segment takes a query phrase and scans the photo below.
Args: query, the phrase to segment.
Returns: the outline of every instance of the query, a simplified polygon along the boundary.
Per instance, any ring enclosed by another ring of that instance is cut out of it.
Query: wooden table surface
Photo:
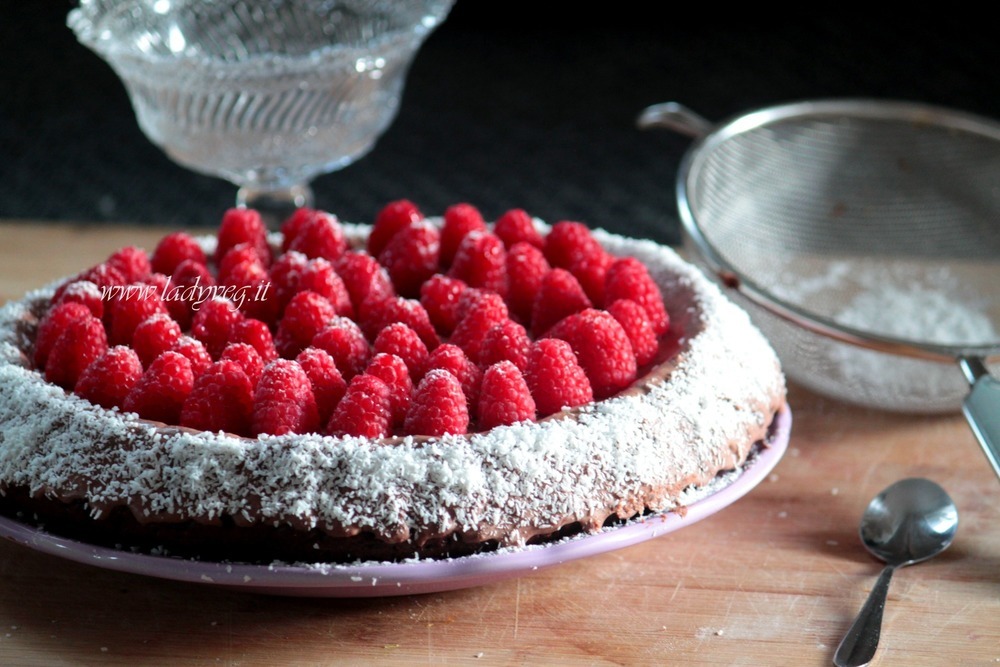
[[[794,417],[790,448],[771,476],[740,501],[698,524],[626,549],[534,572],[509,581],[448,593],[356,600],[295,599],[263,596],[113,572],[44,555],[7,541],[0,544],[0,665],[325,665],[329,664],[762,665],[826,665],[874,582],[881,564],[864,552],[857,535],[857,522],[870,498],[890,483],[907,476],[926,476],[943,485],[958,503],[961,523],[954,545],[937,559],[896,572],[886,609],[881,646],[872,665],[1000,665],[1000,487],[961,416],[901,416],[847,406],[792,385],[789,395]],[[0,225],[0,302],[96,263],[122,244],[152,247],[162,230],[37,225],[15,222]]]

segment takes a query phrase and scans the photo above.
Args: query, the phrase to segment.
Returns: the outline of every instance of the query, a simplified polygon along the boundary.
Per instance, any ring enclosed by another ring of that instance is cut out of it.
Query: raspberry
[[[193,260],[183,260],[176,268],[170,278],[170,286],[165,297],[169,309],[184,329],[189,326],[195,311],[211,293],[212,287],[217,283],[206,265]]]
[[[336,436],[350,436],[370,438],[382,438],[391,435],[393,417],[391,393],[389,387],[380,379],[373,375],[361,374],[351,380],[343,397],[334,410],[326,429],[329,434]]]
[[[459,322],[448,342],[463,348],[471,360],[478,363],[483,339],[491,328],[506,321],[509,315],[505,302],[500,295],[490,292],[485,292],[469,308],[467,312]]]
[[[483,375],[478,406],[478,426],[480,430],[488,430],[498,426],[509,425],[517,422],[535,420],[536,406],[521,371],[511,361],[502,361],[488,367]]]
[[[230,339],[232,343],[245,343],[252,346],[265,363],[272,361],[278,356],[270,330],[264,322],[253,318],[248,317],[236,321],[232,329]]]
[[[324,350],[316,347],[308,347],[297,356],[296,360],[303,369],[309,379],[317,405],[319,423],[326,424],[332,414],[334,409],[345,393],[347,384],[339,370],[333,357]]]
[[[629,299],[619,299],[608,306],[607,310],[622,326],[628,336],[635,354],[637,366],[641,367],[653,361],[659,349],[657,336],[650,321],[646,310],[636,302]]]
[[[553,267],[568,269],[579,261],[598,257],[604,252],[598,241],[594,239],[589,228],[582,223],[571,221],[560,221],[555,224],[545,238],[543,249],[546,258]]]
[[[416,389],[404,422],[405,432],[415,435],[442,436],[449,434],[462,434],[467,432],[469,424],[469,411],[461,384],[455,376],[442,369],[428,371]]]
[[[108,302],[104,319],[108,326],[108,336],[112,345],[131,345],[135,329],[148,318],[158,314],[170,316],[166,305],[154,287],[140,282],[117,288],[121,290]]]
[[[301,366],[293,360],[277,359],[266,366],[254,392],[254,406],[251,433],[273,435],[300,434],[313,432],[318,429],[318,409],[309,378]]]
[[[335,317],[311,340],[310,345],[326,351],[334,360],[340,372],[346,380],[350,380],[356,375],[362,372],[369,360],[371,351],[368,342],[360,328],[355,322],[347,318]]]
[[[646,310],[657,336],[664,334],[669,328],[669,316],[664,305],[661,292],[644,265],[638,259],[631,257],[616,259],[608,269],[605,287],[605,299],[608,304],[620,299],[630,299],[637,302]]]
[[[168,275],[172,274],[180,263],[186,260],[190,260],[203,265],[207,263],[207,258],[200,244],[190,234],[180,231],[167,234],[161,239],[155,248],[150,261],[152,271]]]
[[[216,279],[218,284],[227,285],[248,285],[267,277],[267,268],[258,248],[253,243],[241,243],[229,249],[219,262]]]
[[[313,338],[338,316],[334,307],[326,298],[313,292],[303,291],[294,295],[288,304],[279,323],[275,339],[275,346],[280,356],[289,359],[293,358],[312,342]]]
[[[45,379],[66,389],[72,390],[81,374],[89,365],[106,352],[108,348],[108,341],[103,323],[88,312],[85,316],[68,321],[54,342],[48,355],[45,366]]]
[[[303,267],[299,276],[298,291],[309,291],[317,293],[330,301],[338,315],[349,317],[354,317],[354,309],[347,288],[331,262],[323,258],[315,258],[308,261]]]
[[[213,362],[212,358],[204,344],[198,340],[188,335],[182,335],[175,341],[170,350],[184,356],[188,359],[193,375],[197,376],[204,372],[210,367]]]
[[[421,286],[420,293],[420,300],[437,332],[446,337],[451,334],[458,321],[457,309],[460,297],[467,287],[463,281],[439,273],[434,275]]]
[[[413,391],[413,385],[410,372],[404,360],[395,354],[387,353],[379,353],[374,355],[364,373],[376,377],[383,381],[389,389],[392,409],[392,419],[394,424],[403,424],[407,412],[409,408]]]
[[[52,302],[52,306],[68,302],[76,302],[85,305],[95,317],[103,318],[105,306],[103,293],[95,284],[87,280],[78,280],[67,284],[60,292],[59,299]]]
[[[182,407],[194,384],[194,375],[189,359],[178,352],[168,351],[163,353],[152,362],[125,398],[122,406],[125,411],[137,413],[141,418],[172,424],[178,424]]]
[[[193,315],[191,329],[191,335],[203,343],[213,360],[217,360],[225,347],[231,340],[234,326],[245,318],[230,300],[220,297],[214,297],[200,306]]]
[[[502,241],[495,234],[488,232],[472,232],[463,238],[456,252],[454,259],[448,272],[449,276],[463,280],[468,286],[481,288],[505,295],[507,288],[506,250]]]
[[[329,213],[319,210],[306,207],[301,207],[296,210],[282,223],[281,228],[282,240],[281,247],[282,253],[287,252],[293,240],[301,233],[302,229],[314,219],[318,217],[325,217],[336,218]]]
[[[566,340],[570,344],[590,382],[595,399],[602,400],[625,388],[635,380],[637,370],[635,356],[626,332],[614,317],[607,312],[594,309],[586,309],[563,319],[548,332],[547,336]]]
[[[160,354],[170,349],[183,333],[180,325],[167,314],[159,313],[151,316],[142,322],[136,327],[132,340],[132,346],[144,368],[149,366]]]
[[[210,367],[207,371],[196,378],[191,389],[182,406],[179,418],[181,426],[195,429],[214,432],[223,432],[243,436],[249,435],[253,406],[253,396],[252,381],[238,362],[228,359],[221,359]]]
[[[110,348],[93,362],[82,372],[75,385],[74,393],[94,404],[110,409],[122,406],[126,396],[143,374],[143,366],[139,358],[133,350],[124,346],[116,346]]]
[[[506,298],[511,312],[523,323],[530,324],[534,299],[540,288],[544,277],[551,269],[541,250],[527,243],[520,242],[513,245],[507,255],[508,292]]]
[[[429,351],[417,333],[405,323],[396,322],[383,329],[377,336],[373,344],[373,350],[374,354],[386,353],[398,356],[405,364],[411,377],[418,380],[422,377],[429,355]]]
[[[615,258],[603,250],[600,254],[578,260],[568,269],[579,282],[584,291],[595,307],[602,307],[605,303],[605,284],[607,271],[613,262]]]
[[[148,255],[144,250],[134,246],[126,246],[116,251],[106,260],[107,264],[118,270],[126,281],[131,283],[140,281],[152,272],[150,261]]]
[[[427,312],[418,300],[394,297],[375,304],[370,304],[362,310],[360,323],[362,329],[369,340],[374,341],[380,331],[394,322],[401,322],[406,324],[416,332],[430,351],[439,346],[440,340]]]
[[[61,298],[62,294],[72,282],[83,281],[88,281],[94,283],[101,291],[102,295],[106,295],[107,289],[116,286],[124,285],[128,282],[119,270],[111,266],[105,262],[94,266],[82,272],[75,277],[66,281],[56,288],[53,297],[53,302],[58,302]]]
[[[480,210],[468,203],[460,203],[448,207],[443,216],[440,253],[441,265],[447,267],[451,265],[462,240],[471,232],[484,232],[488,230]]]
[[[568,270],[553,267],[544,277],[532,308],[531,331],[536,338],[540,337],[558,322],[567,316],[591,307],[592,304],[578,281]]]
[[[386,246],[391,238],[402,229],[423,219],[423,215],[415,204],[409,200],[401,199],[388,203],[378,213],[367,241],[367,252],[374,257],[378,256]]]
[[[71,301],[53,306],[40,321],[35,339],[35,347],[33,356],[34,364],[37,369],[44,369],[51,350],[55,342],[72,321],[94,316],[89,308],[81,303]]]
[[[441,249],[441,234],[438,229],[429,223],[421,221],[410,225],[393,236],[378,256],[378,261],[387,271],[397,294],[409,298],[416,298],[419,294],[420,286],[434,274],[438,268]]]
[[[372,256],[362,252],[346,252],[335,264],[335,268],[346,286],[356,313],[360,313],[362,305],[367,301],[377,302],[395,296],[395,291],[388,273]]]
[[[482,367],[487,367],[504,360],[512,362],[519,370],[524,371],[527,365],[528,353],[531,343],[525,328],[516,322],[509,319],[499,324],[495,325],[487,332],[482,341],[478,363]]]
[[[471,361],[461,348],[447,343],[441,345],[431,353],[428,359],[424,376],[435,370],[444,370],[450,373],[459,381],[466,398],[466,403],[471,413],[475,412],[482,376],[482,372],[478,366]]]
[[[288,250],[301,252],[310,258],[323,258],[332,262],[341,257],[347,248],[347,243],[343,228],[334,216],[327,214],[322,214],[311,218],[302,224],[295,236],[289,243]]]
[[[522,209],[512,209],[507,211],[496,220],[493,231],[504,243],[509,250],[518,243],[524,242],[537,248],[541,249],[545,243],[541,234],[536,228],[530,215]]]
[[[184,329],[190,327],[191,311],[189,304],[184,301],[177,287],[169,276],[154,272],[141,282],[150,286],[159,294],[172,318]]]
[[[265,363],[260,355],[255,348],[248,344],[244,343],[231,343],[225,347],[220,357],[220,361],[226,360],[237,363],[248,379],[251,387],[255,387],[261,376]]]
[[[560,411],[564,407],[572,408],[593,401],[593,392],[589,381],[584,371],[580,366],[570,344],[563,340],[552,338],[546,338],[534,342],[530,350],[528,363],[525,373],[525,378],[535,402],[539,417],[544,417]]]
[[[224,213],[217,231],[217,244],[214,258],[217,266],[229,250],[242,243],[248,243],[257,248],[261,257],[266,259],[265,264],[269,264],[271,253],[267,238],[267,230],[260,213],[255,210],[246,208],[231,208]]]
[[[268,274],[271,285],[270,291],[277,304],[277,313],[280,315],[294,294],[300,291],[299,286],[301,279],[301,275],[310,260],[302,252],[290,251],[278,256],[268,269]]]

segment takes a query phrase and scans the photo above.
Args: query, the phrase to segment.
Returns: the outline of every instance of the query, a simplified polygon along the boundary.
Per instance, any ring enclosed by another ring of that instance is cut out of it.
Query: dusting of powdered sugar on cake
[[[14,333],[27,312],[22,302],[0,308],[0,487],[22,486],[37,494],[83,498],[96,518],[124,504],[139,518],[166,517],[210,522],[226,515],[238,523],[285,525],[349,535],[367,531],[386,541],[421,540],[431,536],[472,534],[510,546],[575,521],[595,529],[611,514],[630,516],[647,508],[655,511],[677,506],[686,488],[705,483],[742,462],[753,443],[763,440],[775,412],[784,404],[785,384],[774,352],[743,311],[724,298],[717,288],[667,247],[595,230],[594,235],[611,254],[635,256],[645,263],[663,292],[673,323],[683,331],[678,357],[670,362],[669,377],[650,379],[615,397],[577,409],[569,416],[496,428],[486,433],[436,438],[398,438],[387,444],[353,437],[337,438],[315,434],[245,438],[158,426],[119,411],[101,409],[46,382],[29,367]],[[368,226],[343,225],[355,241],[368,234]]]

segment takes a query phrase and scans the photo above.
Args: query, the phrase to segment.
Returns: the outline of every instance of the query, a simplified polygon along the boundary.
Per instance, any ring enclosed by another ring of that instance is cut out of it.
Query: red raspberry
[[[429,355],[428,349],[417,333],[405,323],[396,322],[383,329],[377,336],[373,344],[373,350],[374,354],[387,353],[397,356],[404,361],[410,376],[418,381],[423,375]]]
[[[53,306],[68,302],[76,302],[85,305],[95,317],[103,318],[105,305],[103,292],[95,284],[87,280],[81,280],[68,283],[60,292],[59,299],[52,302]]]
[[[182,335],[175,342],[170,350],[184,356],[188,359],[193,375],[197,376],[204,372],[210,367],[213,362],[212,358],[204,344],[198,340],[188,335]]]
[[[70,301],[55,305],[44,315],[39,324],[35,339],[35,347],[33,356],[34,364],[37,369],[44,369],[51,350],[55,342],[72,321],[94,316],[86,304]]]
[[[226,360],[237,363],[243,371],[248,379],[251,387],[255,387],[261,376],[265,362],[255,348],[248,344],[244,343],[230,343],[223,351],[220,357],[220,361]]]
[[[518,422],[535,420],[536,406],[521,371],[511,361],[502,361],[488,367],[483,375],[478,406],[478,426],[480,430],[488,430],[498,426],[508,425]]]
[[[387,353],[379,353],[374,355],[364,373],[376,377],[383,381],[389,387],[392,410],[393,423],[402,425],[409,408],[413,391],[413,383],[407,365],[404,360],[395,354]]]
[[[277,303],[276,312],[280,315],[290,300],[300,289],[301,275],[310,260],[302,252],[290,251],[278,256],[268,269],[269,280],[271,284],[270,291],[272,297]]]
[[[303,223],[293,239],[289,242],[288,250],[301,252],[310,258],[323,258],[331,262],[335,261],[343,255],[348,246],[343,228],[334,216],[327,214],[323,214],[311,218]]]
[[[253,243],[241,243],[229,249],[219,262],[216,279],[217,283],[223,285],[249,285],[261,280],[268,276],[265,260],[261,255],[259,250]]]
[[[449,434],[462,434],[467,432],[469,425],[469,412],[462,386],[454,375],[442,369],[435,369],[428,372],[421,381],[414,393],[409,410],[404,421],[404,428],[407,433],[414,435],[443,436]]]
[[[553,268],[545,275],[533,305],[531,321],[531,332],[536,338],[540,337],[559,321],[571,314],[590,308],[592,304],[578,281],[569,271],[559,268]]]
[[[512,209],[507,211],[496,220],[493,231],[501,239],[509,250],[518,243],[523,242],[540,249],[544,246],[544,239],[536,227],[530,215],[522,209]]]
[[[394,322],[401,322],[406,324],[416,332],[430,351],[440,345],[440,340],[427,312],[418,300],[394,297],[375,304],[371,304],[362,309],[360,323],[362,329],[369,340],[374,341],[380,331]]]
[[[181,231],[177,231],[168,234],[161,239],[155,248],[150,261],[152,271],[170,276],[180,263],[186,260],[190,260],[203,265],[207,263],[207,258],[203,249],[196,239],[188,233]]]
[[[348,381],[363,371],[368,362],[371,352],[368,342],[360,328],[354,321],[343,317],[335,317],[311,340],[310,345],[326,351],[334,360],[341,374]]]
[[[560,339],[546,338],[534,342],[529,353],[529,360],[525,373],[525,377],[534,399],[539,417],[544,417],[560,411],[564,407],[575,407],[593,401],[593,392],[589,381],[569,343]]]
[[[251,433],[272,435],[301,434],[317,431],[319,425],[317,404],[309,379],[302,367],[296,361],[285,359],[276,359],[266,366],[255,390]]]
[[[635,354],[637,366],[642,367],[653,361],[657,354],[659,347],[657,336],[645,309],[636,302],[629,299],[619,299],[608,306],[607,310],[622,326],[628,336]]]
[[[108,257],[107,264],[118,270],[126,281],[131,283],[140,281],[152,272],[150,260],[145,250],[134,246],[127,246],[118,250]]]
[[[586,294],[595,307],[602,307],[605,303],[605,285],[607,272],[615,258],[603,250],[600,254],[578,260],[568,269],[577,279]]]
[[[338,315],[354,318],[354,309],[348,291],[343,281],[336,271],[333,264],[324,258],[314,258],[307,262],[299,275],[298,291],[310,291],[319,294],[327,299],[334,307]]]
[[[163,297],[175,319],[185,328],[189,328],[195,310],[209,298],[216,283],[215,279],[205,264],[192,260],[183,260],[176,268],[170,278],[170,284],[167,291]]]
[[[421,285],[437,271],[441,249],[441,233],[430,223],[421,221],[410,225],[393,236],[377,258],[387,271],[397,294],[409,298],[416,298],[419,294]]]
[[[423,215],[415,204],[409,200],[401,199],[386,204],[377,214],[367,242],[368,253],[374,257],[378,256],[386,246],[391,238],[402,229],[423,219]]]
[[[444,213],[441,231],[441,243],[440,252],[441,266],[447,267],[451,265],[454,259],[461,241],[471,232],[484,232],[488,230],[482,215],[476,207],[467,203],[460,203],[448,207]]]
[[[448,272],[449,276],[463,280],[469,286],[489,290],[505,296],[507,289],[506,251],[503,242],[495,234],[488,232],[472,232],[463,238],[456,252],[454,260]]]
[[[395,291],[388,273],[372,256],[362,252],[354,252],[348,251],[335,264],[336,269],[347,289],[356,313],[360,313],[362,305],[368,301],[377,302],[395,296]]]
[[[145,369],[161,354],[170,349],[182,334],[181,326],[167,314],[159,313],[153,315],[142,322],[136,327],[132,340],[132,346]]]
[[[264,264],[269,264],[271,255],[270,247],[268,243],[266,226],[259,212],[255,210],[246,208],[231,208],[224,213],[217,232],[217,243],[214,258],[217,265],[231,248],[243,243],[248,243],[257,248],[262,258],[267,258]]]
[[[279,323],[275,339],[275,346],[280,356],[290,360],[311,344],[313,338],[338,316],[335,308],[327,298],[313,292],[303,291],[294,295],[288,304]]]
[[[420,293],[420,300],[437,332],[446,337],[451,334],[458,321],[457,309],[460,297],[467,287],[463,281],[439,273],[434,275],[421,286]]]
[[[75,385],[74,393],[95,404],[109,409],[122,407],[126,396],[143,374],[143,367],[139,358],[133,350],[124,346],[116,346],[110,348],[93,362],[82,372]]]
[[[509,315],[505,302],[497,293],[487,292],[474,302],[454,330],[449,342],[462,348],[473,362],[479,363],[482,343],[487,333],[495,326],[503,323],[508,319]]]
[[[213,360],[217,360],[225,347],[232,338],[232,333],[236,324],[245,318],[232,301],[221,297],[215,297],[200,305],[193,315],[191,329],[191,334],[204,344]]]
[[[389,387],[379,378],[373,375],[362,374],[353,378],[347,387],[345,394],[334,410],[326,429],[327,433],[336,436],[350,436],[376,439],[391,436],[393,417],[391,393]]]
[[[194,384],[194,376],[189,359],[179,352],[167,351],[155,359],[125,398],[123,405],[124,411],[137,413],[141,418],[171,424],[179,424],[182,407]]]
[[[466,403],[470,412],[474,414],[476,409],[482,376],[482,370],[469,359],[462,349],[454,345],[446,343],[441,345],[430,354],[424,376],[434,370],[444,370],[450,373],[459,381],[466,398]]]
[[[527,366],[528,353],[531,343],[525,328],[518,323],[508,319],[501,323],[493,326],[485,335],[480,348],[479,365],[484,368],[505,360],[512,362],[522,372]]]
[[[148,318],[160,314],[170,316],[166,305],[154,287],[143,283],[134,283],[116,288],[120,290],[107,304],[105,320],[108,325],[109,339],[112,345],[131,345],[135,329]]]
[[[253,318],[248,317],[238,320],[233,326],[230,337],[231,343],[245,343],[253,347],[263,361],[267,363],[278,357],[270,330],[264,322]]]
[[[560,221],[555,224],[545,238],[543,250],[546,258],[552,266],[568,269],[580,260],[599,257],[604,251],[587,226],[580,222],[568,221]]]
[[[318,217],[323,217],[336,218],[333,215],[324,211],[306,207],[301,207],[296,210],[282,223],[281,228],[282,240],[281,247],[282,253],[287,252],[292,242],[301,232],[304,226],[308,224],[314,219]]]
[[[316,347],[308,347],[297,356],[296,360],[301,366],[309,379],[317,405],[319,424],[326,424],[346,390],[347,384],[339,370],[333,357],[324,350]]]
[[[657,336],[664,334],[669,328],[669,316],[664,305],[660,289],[648,272],[647,267],[634,257],[618,258],[608,269],[605,287],[605,299],[607,303],[622,299],[630,299],[640,304],[647,312]]]
[[[88,313],[86,315],[68,322],[54,342],[48,355],[45,367],[45,379],[66,389],[72,390],[83,371],[93,362],[108,350],[108,341],[103,323]]]
[[[511,311],[522,323],[530,324],[534,299],[541,287],[543,278],[551,269],[541,250],[527,243],[520,242],[512,246],[507,255],[508,292],[506,298]]]
[[[224,358],[213,364],[207,371],[196,378],[191,389],[182,406],[179,419],[182,426],[194,429],[213,432],[223,432],[241,436],[249,436],[253,409],[253,394],[252,381],[238,362]]]
[[[566,340],[571,345],[580,365],[586,373],[592,387],[595,399],[602,400],[625,388],[635,380],[637,370],[635,356],[626,332],[614,317],[607,312],[594,309],[586,309],[563,319],[548,332],[547,336]]]
[[[52,301],[57,303],[61,298],[62,294],[72,282],[87,281],[94,283],[106,298],[108,288],[124,285],[128,282],[119,270],[111,266],[105,262],[94,266],[82,272],[75,277],[64,282],[55,290]]]

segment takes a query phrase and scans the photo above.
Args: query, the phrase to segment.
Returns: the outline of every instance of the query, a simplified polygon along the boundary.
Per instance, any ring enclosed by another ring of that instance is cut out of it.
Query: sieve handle
[[[964,373],[973,387],[963,403],[963,412],[996,474],[1000,478],[1000,382],[989,373],[981,359],[975,358],[961,358],[959,362]]]
[[[683,105],[675,102],[667,102],[650,106],[643,110],[637,120],[637,124],[640,129],[647,129],[655,127],[663,127],[693,138],[700,138],[708,134],[714,129],[714,125],[709,121]]]

